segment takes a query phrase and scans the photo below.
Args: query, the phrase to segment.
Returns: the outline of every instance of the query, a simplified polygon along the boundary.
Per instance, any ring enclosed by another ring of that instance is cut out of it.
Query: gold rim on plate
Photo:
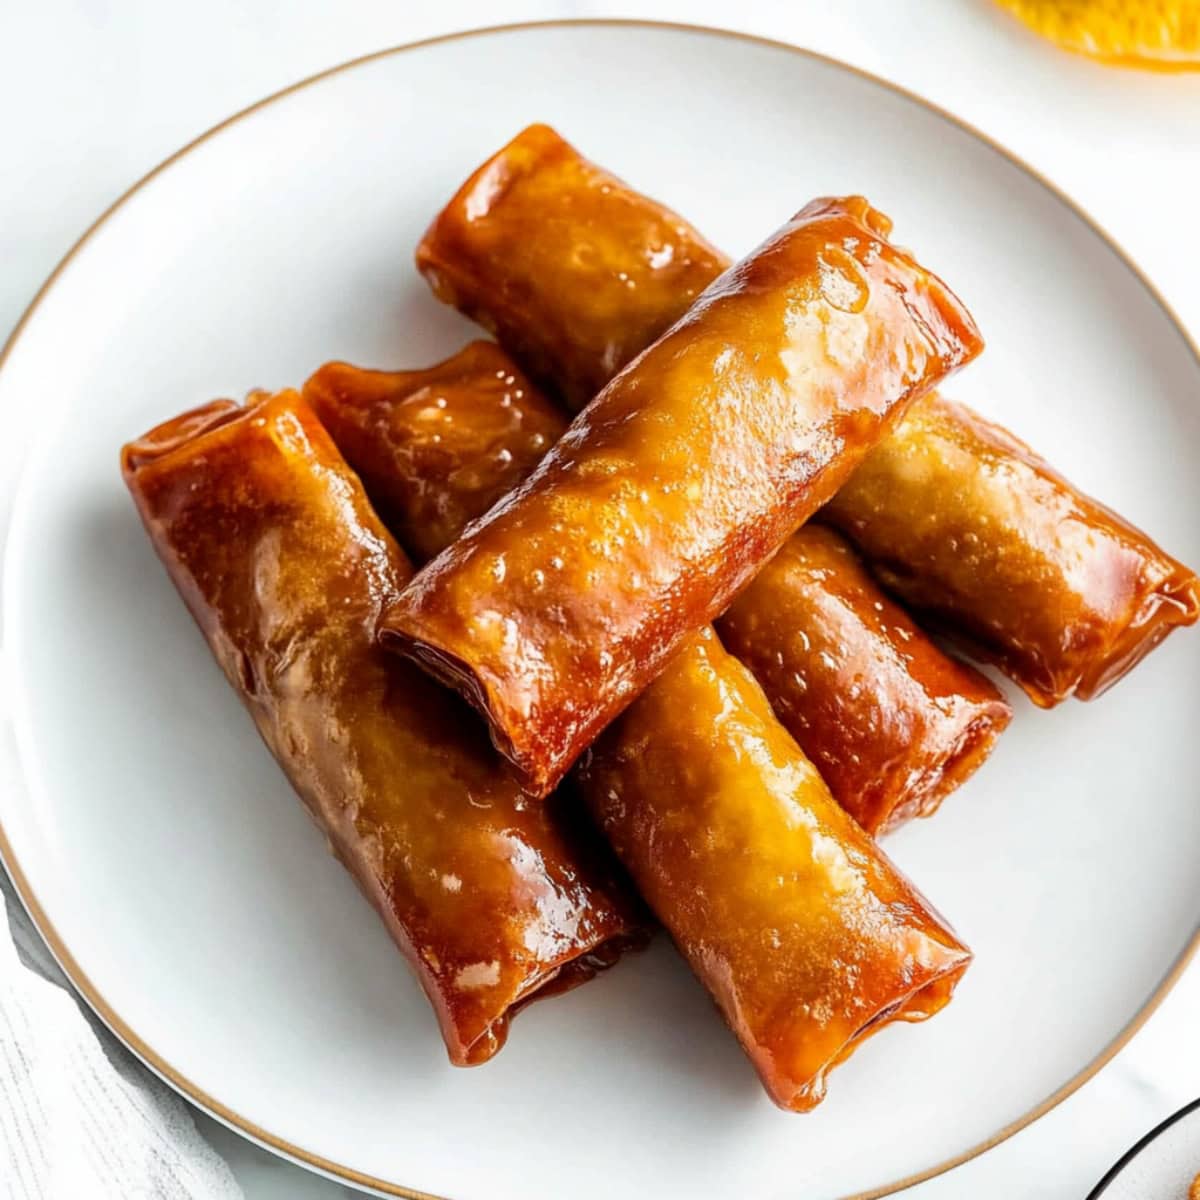
[[[427,38],[363,55],[298,81],[234,114],[179,149],[138,180],[104,211],[69,250],[33,298],[0,351],[1,371],[37,308],[85,245],[127,201],[180,159],[236,123],[305,88],[377,60],[446,43],[498,34],[568,27],[608,27],[679,31],[767,46],[846,71],[911,102],[969,134],[1033,178],[1088,227],[1129,270],[1164,313],[1200,366],[1200,349],[1172,307],[1131,257],[1087,211],[1027,162],[982,131],[933,102],[901,86],[828,55],[763,36],[693,24],[630,18],[549,19],[496,25]],[[366,1174],[296,1146],[227,1108],[187,1078],[150,1047],[110,1006],[73,957],[45,913],[22,870],[0,822],[0,856],[26,909],[66,976],[104,1023],[139,1059],[186,1099],[242,1135],[294,1162],[337,1180],[409,1200],[447,1200],[440,1197]],[[1099,1072],[1137,1033],[1176,983],[1200,946],[1200,926],[1141,1009],[1090,1063],[1039,1104],[973,1148],[916,1173],[843,1200],[880,1200],[952,1169],[988,1151],[1045,1115]]]

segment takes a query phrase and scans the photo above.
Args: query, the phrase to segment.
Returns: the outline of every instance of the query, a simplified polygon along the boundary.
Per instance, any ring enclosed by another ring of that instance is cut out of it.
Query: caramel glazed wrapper
[[[877,584],[849,545],[831,528],[808,523],[793,535],[716,622],[722,641],[756,676],[778,717],[822,775],[837,801],[871,834],[885,833],[915,816],[927,816],[985,760],[1012,713],[998,689],[979,672],[945,654]],[[475,341],[446,361],[421,370],[371,371],[339,362],[326,364],[305,384],[304,393],[400,542],[420,560],[434,556],[527,476],[568,426],[568,419],[495,342]]]
[[[495,754],[475,719],[455,697],[376,644],[375,623],[411,574],[410,565],[369,506],[363,490],[306,404],[292,391],[240,405],[219,401],[169,421],[123,449],[123,473],[155,548],[264,740],[416,972],[439,1021],[450,1058],[457,1066],[485,1062],[503,1045],[511,1015],[530,1000],[581,982],[647,936],[641,907],[626,890],[607,851],[570,804],[532,802]]]
[[[690,640],[573,772],[571,783],[604,827],[647,898],[740,1039],[775,1102],[801,1112],[821,1101],[828,1072],[871,1034],[894,1020],[920,1021],[945,1006],[970,959],[969,951],[838,805],[819,774],[776,720],[757,686],[708,629]],[[432,512],[447,543],[458,531],[446,514],[468,515],[486,505],[488,493],[536,463],[553,410],[496,347],[481,343],[425,372],[372,372],[330,363],[305,384],[305,394],[361,466],[371,494],[388,503],[400,528],[413,528],[416,513]],[[855,598],[856,571],[842,571],[840,594]],[[818,587],[815,577],[797,591],[803,601]],[[834,545],[831,563],[842,566]]]
[[[967,312],[942,282],[886,240],[890,222],[859,197],[814,202],[703,293],[683,318],[612,381],[575,421],[526,482],[429,564],[385,612],[381,637],[464,694],[488,719],[496,746],[514,762],[531,792],[547,795],[597,734],[654,678],[686,637],[716,617],[803,521],[825,502],[912,401],[980,351],[982,342]]]
[[[982,660],[997,665],[1043,707],[1073,696],[1091,700],[1120,679],[1173,630],[1200,618],[1200,586],[1195,575],[1134,526],[1069,483],[1022,441],[957,403],[932,395],[920,399],[818,516],[854,540],[873,569],[904,603]],[[541,384],[579,409],[619,370],[678,320],[731,261],[677,214],[639,193],[586,158],[545,125],[533,125],[481,165],[433,222],[417,250],[417,264],[438,297],[484,325]]]

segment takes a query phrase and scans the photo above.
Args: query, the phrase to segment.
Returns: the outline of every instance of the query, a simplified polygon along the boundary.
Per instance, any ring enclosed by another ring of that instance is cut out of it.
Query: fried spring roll
[[[649,904],[714,997],[777,1105],[802,1112],[822,1100],[828,1071],[888,1022],[924,1020],[945,1005],[971,957],[947,925],[831,796],[821,777],[774,718],[764,694],[707,629],[689,639],[651,689],[608,729],[577,771],[578,787]],[[706,753],[697,756],[692,725],[707,729]]]
[[[966,310],[941,281],[886,239],[890,223],[861,197],[816,200],[702,294],[685,316],[602,390],[524,484],[424,569],[387,611],[381,627],[383,638],[469,698],[489,720],[495,742],[538,796],[548,794],[598,733],[650,682],[686,637],[711,621],[795,529],[826,501],[911,401],[980,351],[982,342]]]
[[[723,642],[755,673],[777,715],[824,777],[834,796],[870,833],[883,832],[914,816],[926,816],[981,763],[1012,715],[1002,696],[984,676],[946,656],[875,583],[845,542],[834,531],[809,524],[794,534],[717,622]],[[566,422],[495,344],[478,343],[424,372],[378,372],[330,362],[305,384],[304,394],[382,512],[386,504],[401,542],[409,536],[419,557],[437,553],[535,466],[546,446],[565,430]]]
[[[759,690],[736,669],[710,629],[688,642],[574,776],[598,816],[610,825],[623,856],[656,898],[657,909],[739,1035],[775,1100],[786,1108],[807,1109],[820,1101],[829,1067],[849,1054],[866,1035],[892,1019],[921,1020],[946,1003],[970,955],[850,820],[838,814],[819,776],[771,715]],[[329,363],[304,386],[315,409],[337,429],[358,426],[346,444],[360,447],[363,430],[379,431],[364,460],[370,475],[388,494],[407,496],[414,510],[430,502],[409,478],[435,428],[438,449],[446,453],[431,480],[432,493],[449,492],[437,512],[476,508],[487,503],[470,467],[480,441],[467,403],[430,427],[408,421],[408,394],[428,395],[422,373],[369,372]],[[706,921],[684,899],[695,887],[719,916],[711,941],[699,943],[696,932]],[[505,403],[489,382],[478,397],[481,408]],[[718,861],[723,850],[733,852],[742,868],[735,877]],[[430,370],[431,378],[464,377],[444,364]],[[388,410],[401,414],[394,427],[380,428]],[[495,413],[478,417],[483,429],[496,429]],[[711,848],[707,858],[692,851],[700,844]],[[522,443],[518,425],[506,427]],[[770,929],[777,941],[763,944]]]
[[[963,409],[928,397],[921,401],[824,515],[852,535],[890,584],[978,654],[1003,669],[1041,705],[1051,705],[1072,694],[1087,700],[1115,682],[1176,626],[1192,624],[1199,610],[1195,577],[1140,532],[1074,488],[1012,436]],[[433,223],[417,251],[417,263],[438,296],[494,331],[521,362],[577,405],[684,313],[696,295],[729,264],[684,220],[592,164],[544,125],[526,129],[475,172]],[[940,450],[913,448],[928,434]],[[543,229],[539,223],[544,210],[556,214]]]
[[[1200,580],[1119,515],[1077,490],[1018,439],[968,409],[935,395],[927,398],[885,443],[872,452],[824,512],[827,519],[843,529],[866,553],[883,582],[904,601],[1005,671],[1040,705],[1047,708],[1072,695],[1089,700],[1116,682],[1177,626],[1194,624],[1200,614]]]
[[[736,599],[715,626],[725,646],[751,670],[769,698],[776,715],[819,770],[836,799],[869,833],[884,833],[914,817],[927,816],[984,761],[1012,715],[1001,693],[982,674],[944,654],[877,585],[849,545],[834,531],[811,523],[797,532]]]
[[[457,538],[465,526],[522,481],[568,426],[558,408],[529,382],[510,357],[493,342],[475,341],[449,360],[428,369],[408,372],[367,372],[337,362],[326,365],[305,388],[305,395],[344,456],[362,480],[374,508],[405,549],[425,561]]]
[[[534,124],[479,168],[437,217],[418,246],[417,265],[437,296],[490,330],[542,385],[557,390],[575,412],[585,406],[620,369],[665,331],[730,263],[673,212],[628,189],[621,181],[581,156],[550,127]],[[579,281],[558,309],[545,285],[546,272],[554,279],[567,275]]]
[[[591,843],[556,805],[530,804],[466,708],[410,665],[377,647],[374,628],[381,611],[396,596],[412,569],[368,505],[365,493],[306,404],[286,391],[243,408],[228,401],[214,403],[161,425],[122,451],[123,473],[157,551],[264,740],[418,975],[439,1020],[451,1061],[461,1066],[485,1061],[502,1046],[511,1014],[529,1000],[588,978],[639,933],[633,907],[610,877],[594,832]]]

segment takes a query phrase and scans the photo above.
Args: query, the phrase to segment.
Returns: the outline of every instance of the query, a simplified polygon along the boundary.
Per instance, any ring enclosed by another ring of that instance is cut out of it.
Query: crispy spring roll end
[[[474,341],[454,356],[429,368],[412,371],[374,371],[335,362],[324,365],[306,383],[302,392],[365,487],[380,516],[405,547],[425,561],[457,539],[463,528],[519,483],[567,428],[567,420],[494,342]]]
[[[493,1058],[506,1044],[512,1019],[532,1002],[563,994],[593,979],[597,974],[610,968],[626,953],[645,949],[652,937],[651,924],[631,916],[628,932],[615,934],[588,951],[530,981],[526,990],[512,1000],[503,1014],[496,1018],[469,1044],[447,1045],[450,1064],[459,1067],[479,1066]],[[421,970],[423,989],[433,1002],[443,1027],[454,1022],[454,1013],[442,1010],[437,978],[425,979]],[[630,904],[629,911],[635,913],[635,905]]]
[[[1075,693],[1078,699],[1086,701],[1099,697],[1124,677],[1176,629],[1193,625],[1200,619],[1200,579],[1188,568],[1179,563],[1172,562],[1167,575],[1144,600],[1141,609],[1115,641],[1108,656],[1095,672],[1083,679]]]
[[[874,831],[878,835],[887,834],[911,819],[931,817],[939,808],[944,799],[966,782],[988,758],[998,738],[1011,721],[1012,711],[1007,702],[1001,698],[988,704],[969,721],[957,742],[952,746],[942,762],[929,771],[921,787],[914,789],[903,804],[892,809]]]
[[[727,648],[749,668],[769,697],[776,715],[820,772],[836,799],[871,834],[881,834],[915,817],[932,815],[942,800],[984,761],[1012,714],[1001,692],[982,673],[944,653],[881,588],[846,540],[828,527],[811,521],[790,538],[715,623]]]
[[[1049,708],[1071,696],[1091,700],[1116,683],[1176,627],[1193,624],[1200,615],[1200,579],[1139,529],[1077,488],[1013,434],[969,409],[937,394],[929,394],[914,404],[889,437],[873,449],[821,515],[854,541],[884,585],[924,620],[962,644],[974,656],[998,666],[1041,707]]]
[[[659,336],[729,262],[672,211],[629,190],[619,179],[582,157],[549,126],[529,126],[473,172],[428,229],[416,251],[416,265],[438,299],[457,308],[493,333],[541,384],[557,392],[572,410],[581,410],[618,370]],[[538,300],[539,281],[560,274],[567,261],[587,277],[551,305]],[[632,257],[644,270],[634,288],[620,265]],[[589,232],[585,245],[578,236],[581,222]]]
[[[801,1113],[812,1111],[825,1099],[830,1072],[851,1057],[864,1042],[893,1022],[920,1023],[935,1015],[949,1003],[963,975],[972,961],[972,956],[968,950],[963,960],[935,979],[914,989],[912,993],[894,1006],[885,1007],[866,1020],[841,1048],[818,1072],[811,1081],[794,1090],[787,1079],[772,1081],[768,1074],[770,1067],[759,1067],[768,1092],[775,1104],[786,1111]]]

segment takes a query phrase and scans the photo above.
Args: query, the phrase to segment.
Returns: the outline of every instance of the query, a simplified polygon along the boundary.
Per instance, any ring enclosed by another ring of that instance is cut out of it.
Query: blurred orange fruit
[[[1200,69],[1200,0],[998,0],[1006,8],[1034,30],[1064,48],[1107,61],[1163,70]]]

